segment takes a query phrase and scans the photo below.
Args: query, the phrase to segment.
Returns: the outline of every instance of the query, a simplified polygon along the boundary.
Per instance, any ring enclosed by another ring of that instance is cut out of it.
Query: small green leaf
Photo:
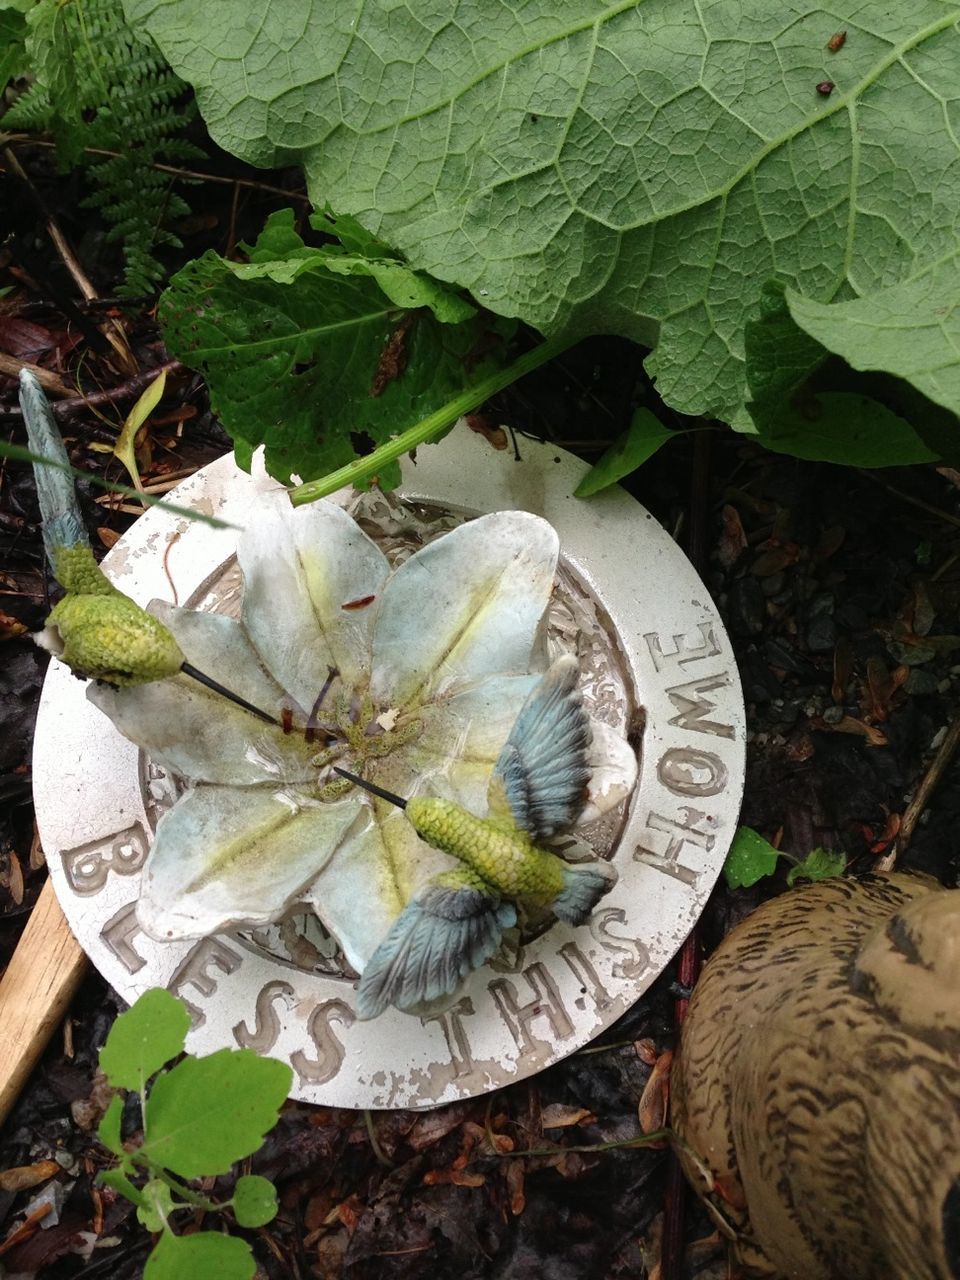
[[[769,842],[748,826],[739,826],[722,870],[729,888],[749,887],[764,877],[773,873],[780,854]]]
[[[115,1095],[111,1100],[107,1109],[98,1127],[98,1136],[100,1141],[108,1150],[117,1155],[122,1155],[124,1151],[121,1139],[121,1122],[124,1105],[123,1098],[119,1095]]]
[[[176,1236],[166,1230],[149,1258],[144,1273],[144,1280],[251,1280],[256,1271],[256,1264],[249,1246],[243,1240],[210,1232],[201,1232],[188,1236]]]
[[[163,988],[154,988],[145,992],[128,1011],[118,1017],[112,1027],[100,1055],[100,1065],[112,1085],[142,1092],[145,1081],[169,1061],[183,1051],[186,1035],[190,1025],[190,1018],[183,1004]]]
[[[787,876],[787,884],[792,887],[798,879],[817,881],[835,877],[842,874],[846,865],[845,853],[832,851],[824,848],[816,848],[790,870]]]
[[[139,1208],[144,1204],[142,1193],[133,1184],[122,1169],[115,1168],[101,1172],[98,1177],[99,1182],[110,1187]]]
[[[239,1178],[236,1184],[232,1203],[237,1222],[242,1226],[251,1228],[261,1226],[272,1220],[277,1212],[277,1194],[274,1185],[267,1179],[258,1175],[244,1175]]]
[[[222,1050],[202,1058],[188,1057],[155,1082],[147,1101],[146,1130],[148,1137],[140,1150],[152,1162],[185,1178],[224,1173],[238,1160],[258,1149],[266,1132],[276,1123],[278,1111],[288,1094],[293,1079],[289,1065],[257,1055],[253,1050]]]
[[[664,444],[675,435],[664,427],[651,411],[639,407],[635,412],[628,428],[583,477],[575,491],[575,496],[585,498],[603,490],[631,473],[651,457]]]
[[[155,1233],[166,1229],[169,1216],[176,1208],[169,1186],[158,1178],[152,1178],[142,1188],[142,1199],[137,1210],[138,1221],[149,1231]]]
[[[163,395],[166,381],[166,372],[164,369],[147,387],[138,399],[128,415],[125,421],[113,450],[114,455],[119,459],[127,471],[135,488],[140,491],[142,485],[136,459],[135,441],[139,430],[159,403]]]

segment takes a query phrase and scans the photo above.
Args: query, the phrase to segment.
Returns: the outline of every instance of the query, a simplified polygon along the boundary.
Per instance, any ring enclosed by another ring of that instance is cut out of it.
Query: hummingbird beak
[[[333,771],[371,793],[397,806],[402,809],[406,809],[407,801],[395,794],[374,784],[364,780],[355,774],[334,764]]]
[[[271,725],[277,725],[278,721],[273,717],[186,662],[181,666],[181,671],[206,687],[222,696]]]

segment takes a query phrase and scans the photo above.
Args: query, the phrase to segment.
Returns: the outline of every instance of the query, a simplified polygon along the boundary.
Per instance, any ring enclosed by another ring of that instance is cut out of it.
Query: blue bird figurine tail
[[[55,564],[55,552],[63,548],[89,544],[80,513],[68,457],[51,409],[35,375],[26,370],[21,370],[19,397],[31,451],[55,465],[34,463],[34,476],[42,515],[44,547],[51,565]]]

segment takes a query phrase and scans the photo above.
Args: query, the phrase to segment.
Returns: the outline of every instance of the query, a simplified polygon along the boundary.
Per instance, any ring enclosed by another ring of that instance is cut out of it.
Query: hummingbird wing
[[[571,828],[585,805],[587,784],[591,775],[586,754],[592,737],[578,684],[578,664],[571,654],[557,659],[526,699],[495,765],[488,792],[489,816],[514,823],[537,841]]]
[[[516,913],[512,904],[504,902],[467,868],[443,873],[428,883],[403,909],[365,967],[357,993],[357,1015],[363,1021],[379,1016],[391,1004],[404,1011],[454,992],[463,979],[492,956],[500,945],[503,931],[516,923]]]

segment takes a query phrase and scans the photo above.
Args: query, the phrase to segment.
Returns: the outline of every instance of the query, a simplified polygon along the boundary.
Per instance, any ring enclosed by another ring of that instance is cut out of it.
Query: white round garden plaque
[[[242,1045],[291,1062],[295,1097],[327,1105],[373,1108],[426,1108],[495,1089],[541,1070],[582,1046],[625,1012],[666,966],[696,921],[720,870],[737,822],[744,775],[744,712],[734,656],[708,593],[681,550],[644,509],[618,487],[583,502],[572,496],[586,465],[554,446],[522,439],[519,452],[497,451],[461,422],[445,440],[403,463],[403,485],[393,496],[341,494],[337,498],[396,555],[406,536],[425,540],[464,518],[496,510],[523,509],[546,518],[559,532],[562,568],[548,618],[551,643],[579,654],[587,709],[628,735],[640,754],[640,776],[630,803],[583,834],[615,863],[620,879],[582,927],[557,923],[472,975],[449,1011],[426,1019],[391,1010],[369,1023],[354,1017],[354,980],[316,918],[303,912],[268,930],[240,931],[182,943],[155,943],[138,927],[135,910],[141,871],[158,817],[176,795],[176,780],[164,775],[85,698],[85,684],[53,660],[38,713],[33,784],[40,834],[60,903],[79,941],[106,979],[131,1003],[148,987],[164,986],[186,1001],[194,1023],[187,1044],[194,1053]],[[239,530],[249,518],[254,481],[225,456],[184,483],[169,500],[236,526],[222,529],[151,508],[111,550],[103,566],[121,589],[144,605],[156,597],[184,605],[235,612],[241,586],[233,557]]]

